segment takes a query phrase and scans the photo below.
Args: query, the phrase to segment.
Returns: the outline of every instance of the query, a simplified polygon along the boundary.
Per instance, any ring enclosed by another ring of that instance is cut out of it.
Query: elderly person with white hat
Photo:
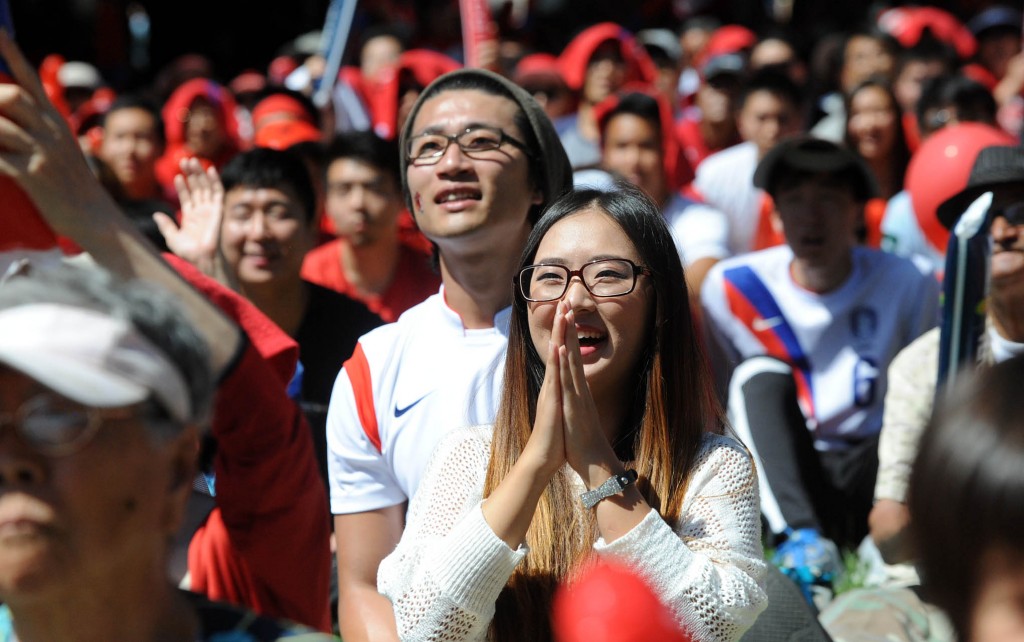
[[[329,638],[175,589],[165,574],[169,543],[181,522],[194,475],[199,429],[212,399],[213,381],[205,343],[165,292],[141,281],[123,283],[96,269],[65,268],[10,278],[0,289],[0,425],[11,430],[0,433],[0,601],[0,640],[210,640],[229,633],[232,640],[272,640],[307,633],[311,639]]]

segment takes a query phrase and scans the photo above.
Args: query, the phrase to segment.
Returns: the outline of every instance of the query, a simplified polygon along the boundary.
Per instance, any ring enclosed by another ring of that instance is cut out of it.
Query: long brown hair
[[[638,488],[648,503],[671,525],[679,520],[684,495],[702,435],[707,430],[720,431],[724,423],[703,352],[695,333],[683,270],[673,239],[656,205],[636,187],[618,183],[612,191],[584,189],[571,192],[556,200],[536,224],[528,240],[520,265],[532,263],[541,240],[556,222],[584,210],[600,210],[619,225],[634,244],[643,264],[650,270],[656,304],[644,354],[639,361],[636,376],[624,381],[622,393],[632,397],[624,436],[614,446],[620,459],[639,473]],[[598,534],[592,513],[582,511],[572,480],[573,472],[564,466],[544,491],[525,540],[530,552],[499,596],[489,638],[497,640],[552,640],[548,613],[555,587],[583,564]],[[504,378],[504,391],[495,422],[491,454],[483,494],[488,497],[508,473],[529,440],[536,414],[536,404],[544,374],[544,361],[529,338],[527,302],[515,292]]]

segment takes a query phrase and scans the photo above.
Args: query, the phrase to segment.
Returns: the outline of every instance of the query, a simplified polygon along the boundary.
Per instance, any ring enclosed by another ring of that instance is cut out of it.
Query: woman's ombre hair
[[[627,397],[630,409],[620,438],[613,446],[621,460],[639,473],[638,487],[647,502],[671,525],[678,521],[691,471],[704,431],[721,432],[724,422],[705,357],[695,330],[681,261],[670,233],[657,206],[636,187],[621,182],[611,190],[583,189],[570,192],[557,199],[540,218],[529,238],[519,265],[533,264],[539,244],[551,228],[561,220],[585,211],[599,211],[614,221],[634,244],[642,264],[650,270],[654,309],[645,346],[634,375],[621,382],[621,394]],[[513,575],[498,599],[490,637],[497,640],[552,640],[548,613],[555,588],[585,562],[598,533],[592,513],[583,511],[568,468],[561,469],[543,493],[525,541],[531,552]],[[531,434],[546,361],[532,343],[528,325],[529,303],[515,290],[504,379],[505,386],[495,425],[491,456],[484,487],[485,498],[498,486],[521,454]]]

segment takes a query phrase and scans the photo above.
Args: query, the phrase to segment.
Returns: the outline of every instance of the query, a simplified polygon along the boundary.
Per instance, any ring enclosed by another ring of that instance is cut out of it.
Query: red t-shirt
[[[341,247],[345,240],[335,239],[307,253],[302,268],[302,277],[311,282],[336,291],[363,302],[368,308],[387,322],[394,322],[400,314],[438,291],[441,278],[431,269],[429,256],[402,243],[397,268],[392,282],[382,294],[374,296],[362,296],[346,277],[341,261]]]

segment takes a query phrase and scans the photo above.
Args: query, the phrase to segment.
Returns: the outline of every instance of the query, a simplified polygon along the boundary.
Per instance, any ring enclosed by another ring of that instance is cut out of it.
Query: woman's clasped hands
[[[522,456],[534,458],[542,472],[550,479],[565,462],[581,477],[589,489],[598,486],[621,467],[607,436],[602,429],[601,418],[585,377],[584,368],[576,326],[576,313],[567,299],[557,302],[546,359],[545,377],[538,398],[535,424]]]

